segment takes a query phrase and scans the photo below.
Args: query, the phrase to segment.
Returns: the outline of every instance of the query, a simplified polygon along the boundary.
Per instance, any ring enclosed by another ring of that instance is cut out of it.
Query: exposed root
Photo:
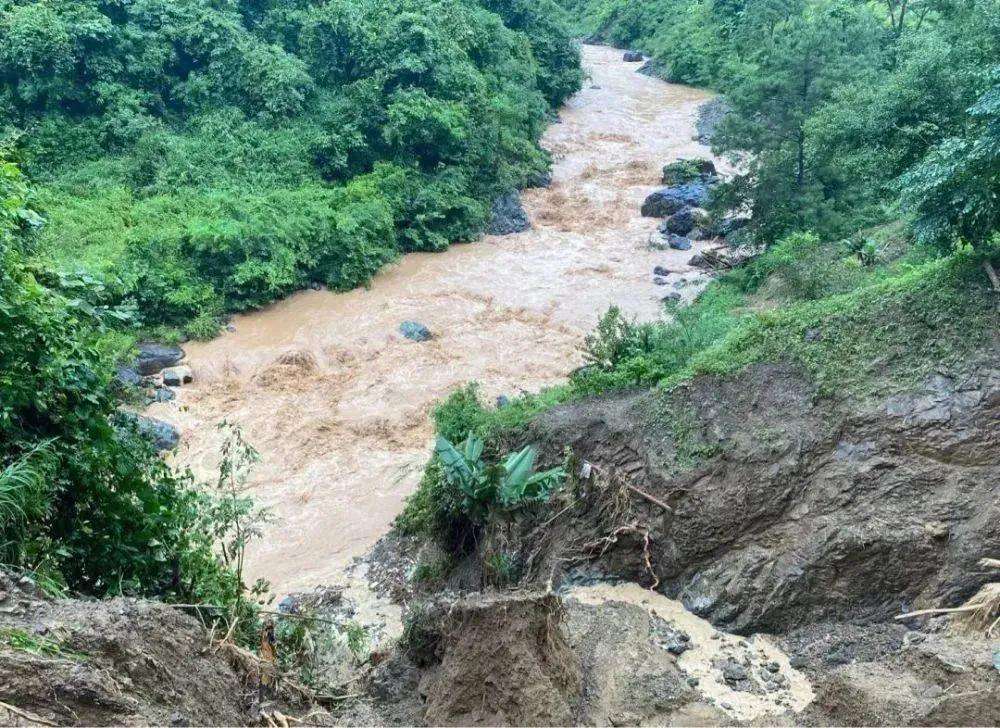
[[[1000,626],[1000,582],[992,582],[986,584],[971,598],[962,607],[924,609],[898,615],[895,620],[904,620],[922,616],[953,615],[955,625],[965,630],[984,634],[991,638]]]
[[[992,638],[995,633],[1000,633],[1000,582],[991,582],[983,586],[964,606],[972,610],[960,613],[954,619],[955,625],[963,630],[984,634],[988,638]]]
[[[630,533],[642,536],[643,540],[643,547],[644,565],[653,582],[648,588],[654,591],[658,586],[660,581],[653,568],[650,546],[651,540],[648,529],[635,523],[618,527],[609,535],[595,541],[584,544],[582,550],[589,553],[593,559],[596,550],[596,558],[603,556],[610,547],[618,542],[618,538],[622,535]]]

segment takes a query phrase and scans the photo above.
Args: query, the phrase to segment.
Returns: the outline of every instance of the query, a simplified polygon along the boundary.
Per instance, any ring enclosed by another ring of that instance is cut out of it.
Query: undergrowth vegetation
[[[548,158],[536,143],[550,111],[580,86],[579,51],[570,39],[560,9],[550,0],[346,0],[274,2],[211,2],[207,0],[148,0],[120,5],[88,0],[3,0],[0,9],[0,132],[39,187],[36,204],[46,221],[33,235],[31,256],[59,274],[52,282],[87,280],[87,304],[117,311],[125,323],[161,335],[212,336],[224,312],[258,306],[315,281],[340,291],[364,284],[383,266],[408,250],[437,250],[480,235],[496,196],[533,183],[548,167]]]

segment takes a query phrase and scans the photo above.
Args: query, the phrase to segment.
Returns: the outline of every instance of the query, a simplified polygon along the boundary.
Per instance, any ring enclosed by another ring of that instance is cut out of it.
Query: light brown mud
[[[580,342],[612,302],[642,320],[660,317],[665,289],[653,283],[652,268],[657,265],[683,270],[694,251],[649,251],[645,241],[658,222],[638,215],[643,197],[656,187],[662,164],[682,156],[707,155],[708,151],[693,140],[697,107],[709,97],[703,92],[635,74],[638,64],[623,64],[620,51],[587,46],[583,58],[592,78],[566,106],[543,140],[555,159],[553,185],[522,194],[534,229],[521,234],[454,247],[441,254],[411,254],[376,278],[370,288],[339,294],[326,291],[304,291],[259,312],[235,318],[235,331],[187,349],[196,379],[174,402],[154,405],[149,414],[179,426],[184,440],[175,460],[208,479],[218,460],[220,420],[239,423],[264,458],[250,485],[257,499],[278,517],[251,551],[251,575],[267,577],[279,592],[327,581],[350,559],[363,553],[385,530],[419,480],[432,434],[430,412],[436,402],[467,381],[478,380],[486,396],[533,391],[562,381],[581,361]],[[413,343],[397,333],[404,320],[420,320],[436,334],[431,342]]]

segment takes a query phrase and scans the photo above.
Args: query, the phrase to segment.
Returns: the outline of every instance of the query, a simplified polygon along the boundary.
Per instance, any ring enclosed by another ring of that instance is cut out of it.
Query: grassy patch
[[[0,648],[4,648],[28,653],[41,656],[66,659],[79,662],[84,660],[88,657],[83,653],[67,649],[61,642],[43,637],[32,635],[23,630],[10,627],[2,627],[0,631]]]

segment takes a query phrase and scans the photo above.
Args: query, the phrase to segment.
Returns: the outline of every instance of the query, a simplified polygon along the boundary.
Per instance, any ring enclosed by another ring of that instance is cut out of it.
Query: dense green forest
[[[0,134],[37,187],[35,205],[46,221],[34,237],[32,256],[55,272],[61,285],[88,290],[89,304],[118,310],[140,328],[179,327],[189,335],[211,336],[225,312],[258,306],[315,281],[339,290],[365,284],[381,266],[409,250],[438,250],[481,234],[493,198],[532,183],[547,169],[548,159],[536,143],[550,111],[580,86],[579,55],[552,0],[347,0],[274,2],[270,0],[1,0],[0,13]]]
[[[852,234],[860,228],[904,215],[912,217],[922,238],[951,245],[958,234],[969,243],[983,244],[1000,222],[996,200],[1000,183],[1000,151],[997,144],[1000,109],[1000,3],[993,0],[679,0],[561,0],[578,21],[578,32],[601,42],[640,48],[652,56],[651,68],[665,79],[720,90],[732,109],[712,141],[716,152],[742,155],[745,173],[728,186],[725,203],[752,212],[754,228],[765,243],[794,230],[810,230],[827,239]]]

